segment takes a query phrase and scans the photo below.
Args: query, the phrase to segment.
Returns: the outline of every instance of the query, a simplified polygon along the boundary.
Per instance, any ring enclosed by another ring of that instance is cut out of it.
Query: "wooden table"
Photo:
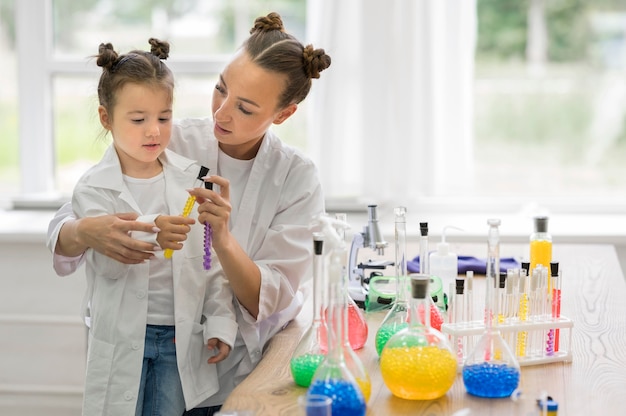
[[[524,416],[538,414],[536,400],[542,392],[547,392],[559,405],[559,415],[624,415],[624,396],[626,392],[626,283],[613,245],[554,245],[553,259],[559,261],[563,275],[562,314],[574,321],[572,345],[573,361],[527,366],[521,368],[520,388],[523,394],[517,399],[483,399],[467,394],[460,373],[452,387],[444,397],[431,401],[409,401],[394,397],[383,383],[374,344],[375,334],[385,312],[368,313],[369,338],[365,347],[358,352],[371,377],[372,394],[368,403],[367,416],[408,415],[452,415],[459,410],[470,409],[472,415],[517,415]],[[255,410],[255,415],[298,415],[297,397],[305,393],[307,389],[295,386],[289,368],[289,361],[302,333],[310,324],[310,307],[284,330],[273,338],[257,368],[229,395],[222,410]],[[501,256],[526,257],[527,246],[501,246]],[[456,253],[469,254],[474,250],[484,257],[484,247],[478,246],[463,252],[458,248]]]

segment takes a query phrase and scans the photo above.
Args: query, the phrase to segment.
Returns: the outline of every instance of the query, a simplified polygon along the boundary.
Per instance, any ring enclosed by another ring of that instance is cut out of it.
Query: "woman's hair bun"
[[[307,45],[303,51],[304,69],[308,77],[316,79],[320,77],[320,72],[324,70],[330,66],[331,62],[330,56],[325,53],[325,50],[320,48],[316,49],[311,45]]]
[[[151,46],[151,53],[159,58],[164,60],[168,58],[170,46],[168,42],[164,41],[154,38],[150,38],[149,43]]]
[[[263,16],[259,17],[255,20],[254,26],[250,30],[250,34],[253,34],[257,32],[266,32],[276,30],[284,32],[284,27],[283,22],[279,14],[275,12],[270,12],[267,16]]]

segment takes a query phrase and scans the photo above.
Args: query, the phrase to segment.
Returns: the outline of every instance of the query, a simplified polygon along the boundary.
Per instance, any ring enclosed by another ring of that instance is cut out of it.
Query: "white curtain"
[[[319,167],[325,192],[330,202],[336,198],[407,204],[418,203],[426,198],[467,195],[471,191],[473,164],[473,73],[476,24],[475,0],[308,0],[308,39],[316,47],[323,47],[332,58],[331,67],[316,81],[309,99],[308,136],[309,150]]]

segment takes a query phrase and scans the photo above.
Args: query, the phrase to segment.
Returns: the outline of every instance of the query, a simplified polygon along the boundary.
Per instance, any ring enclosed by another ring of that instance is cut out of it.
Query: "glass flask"
[[[325,286],[324,277],[324,266],[323,247],[324,237],[322,233],[313,233],[313,245],[314,249],[313,266],[313,320],[311,325],[304,334],[292,355],[290,362],[291,373],[295,383],[300,386],[305,387],[309,386],[315,372],[322,361],[326,352],[327,346],[326,340],[322,338],[322,334],[326,334],[326,324],[323,313],[323,290]]]
[[[520,377],[520,369],[518,361],[494,324],[494,289],[496,278],[499,274],[499,220],[489,220],[488,253],[485,287],[485,331],[472,351],[467,355],[462,372],[464,385],[468,393],[475,396],[490,398],[497,398],[508,397],[518,388]]]
[[[409,316],[410,320],[409,327],[399,331],[389,339],[382,352],[380,359],[380,369],[383,380],[393,395],[404,399],[415,400],[429,400],[436,399],[446,394],[453,384],[457,374],[457,361],[447,338],[439,331],[430,326],[430,306],[432,302],[428,288],[430,280],[429,276],[421,274],[411,274],[410,279],[412,297]]]
[[[345,249],[339,248],[332,251],[330,255],[330,263],[328,267],[329,293],[328,352],[316,371],[308,390],[308,394],[321,394],[332,398],[332,415],[366,415],[366,402],[362,389],[354,375],[348,368],[342,335],[347,307],[342,275],[343,275],[344,266],[342,261],[345,257]]]
[[[371,380],[362,362],[355,352],[350,339],[348,327],[350,327],[349,320],[350,313],[343,313],[343,322],[341,334],[345,360],[347,368],[351,372],[360,388],[366,403],[367,403],[371,394]],[[347,306],[350,301],[354,302],[348,292],[348,275],[346,267],[342,268],[342,283],[343,287],[342,291],[345,297],[344,301]],[[345,241],[345,231],[340,225],[336,229],[342,241]],[[347,225],[345,214],[337,213],[335,218]],[[365,338],[367,338],[367,324],[365,327]]]
[[[368,336],[368,326],[363,312],[349,294],[348,292],[347,281],[345,282],[345,288],[347,307],[347,323],[349,344],[353,350],[361,349],[366,343]],[[347,227],[347,215],[344,213],[336,213],[335,217],[339,222]],[[338,233],[341,240],[345,242],[346,239],[344,226],[339,225],[335,228]],[[348,264],[347,259],[344,263],[344,267],[347,268]],[[345,271],[347,275],[347,269]]]
[[[407,298],[407,274],[406,259],[405,255],[406,251],[406,207],[397,207],[394,209],[395,219],[395,265],[396,295],[390,310],[387,313],[376,333],[375,342],[376,350],[379,356],[388,340],[398,331],[408,327],[409,323],[409,304]]]
[[[409,303],[407,299],[407,294],[409,279],[407,275],[406,260],[406,207],[396,207],[394,210],[395,220],[396,288],[396,296],[387,315],[386,315],[376,333],[376,352],[380,356],[387,341],[397,332],[409,326]],[[429,295],[427,301],[430,312],[430,323],[433,328],[440,330],[443,319],[441,312],[437,307]]]

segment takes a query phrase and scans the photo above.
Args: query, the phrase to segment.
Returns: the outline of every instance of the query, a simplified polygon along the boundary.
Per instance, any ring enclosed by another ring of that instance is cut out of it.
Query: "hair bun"
[[[324,49],[316,49],[311,45],[307,45],[303,51],[304,69],[308,77],[316,79],[320,77],[320,72],[324,70],[330,66],[331,62],[330,56],[325,53]]]
[[[98,66],[103,68],[109,70],[113,67],[119,56],[117,52],[115,52],[111,43],[101,43],[98,49],[98,53],[96,62]]]
[[[266,16],[258,17],[255,21],[254,26],[250,30],[250,34],[253,34],[257,32],[266,32],[276,30],[284,32],[284,27],[283,22],[279,14],[275,12],[271,12]]]
[[[151,46],[151,53],[159,58],[164,60],[168,58],[170,46],[168,42],[164,41],[154,38],[150,38],[149,43]]]

